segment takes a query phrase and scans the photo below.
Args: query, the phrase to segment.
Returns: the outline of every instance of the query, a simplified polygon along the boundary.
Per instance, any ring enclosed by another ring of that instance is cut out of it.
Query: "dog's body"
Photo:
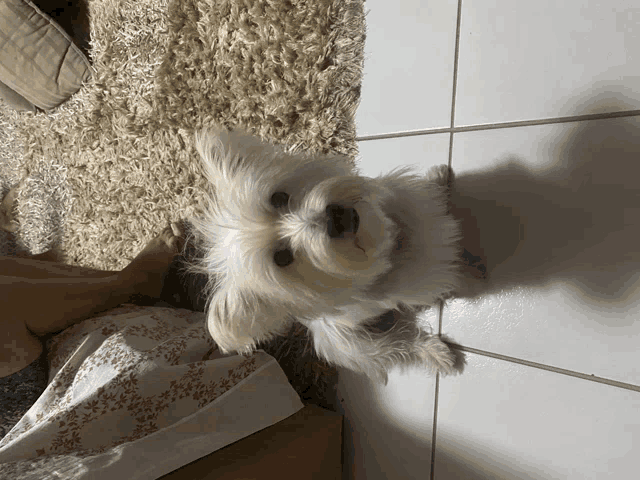
[[[447,213],[449,168],[437,167],[427,176],[413,175],[407,167],[376,178],[361,177],[346,157],[290,154],[283,149],[238,132],[208,131],[195,138],[213,191],[203,217],[192,219],[195,234],[204,254],[201,261],[190,269],[209,274],[208,329],[222,351],[252,352],[260,342],[286,332],[292,321],[300,321],[310,330],[318,356],[332,363],[385,380],[392,366],[424,365],[442,373],[454,372],[455,355],[441,339],[419,328],[418,309],[435,303],[452,292],[457,286],[461,255],[459,223]],[[371,327],[384,316],[393,315],[393,326],[385,332]]]

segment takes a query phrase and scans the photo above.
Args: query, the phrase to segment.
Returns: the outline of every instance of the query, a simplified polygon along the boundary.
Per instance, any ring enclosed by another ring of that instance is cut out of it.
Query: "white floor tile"
[[[488,2],[462,2],[460,44],[455,125],[466,125],[545,118],[589,113],[617,111],[640,108],[640,91],[637,87],[640,74],[640,6],[636,0],[568,0],[561,2],[550,0],[531,2],[504,0],[495,0]]]
[[[640,385],[640,351],[637,347],[640,336],[640,216],[640,143],[640,119],[613,119],[608,120],[463,133],[454,136],[452,165],[458,176],[458,188],[463,196],[456,201],[467,204],[478,220],[482,242],[488,262],[490,280],[483,288],[493,293],[474,300],[453,300],[446,305],[443,317],[443,332],[463,345],[629,383]]]
[[[359,136],[429,128],[450,126],[457,11],[457,0],[445,0],[438,2],[425,2],[421,0],[404,0],[400,2],[374,1],[366,3],[366,8],[370,10],[367,16],[367,36],[365,46],[365,60],[361,102],[356,115],[357,132]]]
[[[405,373],[391,373],[388,385],[375,385],[362,377],[341,369],[338,391],[343,400],[342,404],[345,417],[345,454],[344,465],[345,479],[366,480],[398,480],[427,478],[430,470],[434,403],[435,379],[417,370]]]
[[[417,172],[426,173],[430,167],[440,164],[448,164],[450,134],[430,134],[386,139],[362,141],[358,143],[359,152],[358,167],[362,175],[373,177],[386,173],[397,167],[411,165],[415,166]]]
[[[441,379],[438,406],[435,472],[436,480],[483,479],[554,479],[573,480],[598,479],[632,480],[638,477],[638,440],[640,436],[640,392],[626,390],[475,355],[469,355],[467,369],[463,376]]]

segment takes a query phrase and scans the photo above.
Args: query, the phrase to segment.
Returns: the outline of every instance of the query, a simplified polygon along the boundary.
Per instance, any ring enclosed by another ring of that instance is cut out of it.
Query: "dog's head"
[[[210,130],[196,135],[196,142],[212,189],[203,217],[192,219],[198,241],[203,247],[203,260],[194,268],[215,278],[216,287],[211,286],[208,308],[208,329],[223,351],[251,352],[257,343],[285,331],[293,317],[304,318],[335,313],[342,307],[356,303],[366,295],[366,288],[390,268],[389,253],[395,245],[395,224],[385,216],[380,208],[383,197],[392,194],[374,180],[359,176],[347,158],[339,156],[294,154],[242,133]]]

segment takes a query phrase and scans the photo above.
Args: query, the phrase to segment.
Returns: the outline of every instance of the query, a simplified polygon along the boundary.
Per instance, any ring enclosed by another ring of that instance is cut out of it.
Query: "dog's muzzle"
[[[357,233],[360,221],[359,216],[356,210],[352,208],[344,208],[339,205],[330,205],[326,207],[326,213],[328,218],[327,227],[328,234],[330,238],[343,238],[345,232],[350,233]]]

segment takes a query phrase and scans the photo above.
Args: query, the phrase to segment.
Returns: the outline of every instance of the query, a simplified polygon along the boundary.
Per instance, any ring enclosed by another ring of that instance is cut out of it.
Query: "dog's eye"
[[[288,205],[289,200],[289,196],[287,193],[283,192],[277,192],[272,195],[271,199],[271,203],[273,207],[278,208],[284,207]]]
[[[274,260],[276,264],[281,267],[285,267],[291,264],[294,260],[292,252],[288,249],[286,249],[277,251],[274,255]]]

